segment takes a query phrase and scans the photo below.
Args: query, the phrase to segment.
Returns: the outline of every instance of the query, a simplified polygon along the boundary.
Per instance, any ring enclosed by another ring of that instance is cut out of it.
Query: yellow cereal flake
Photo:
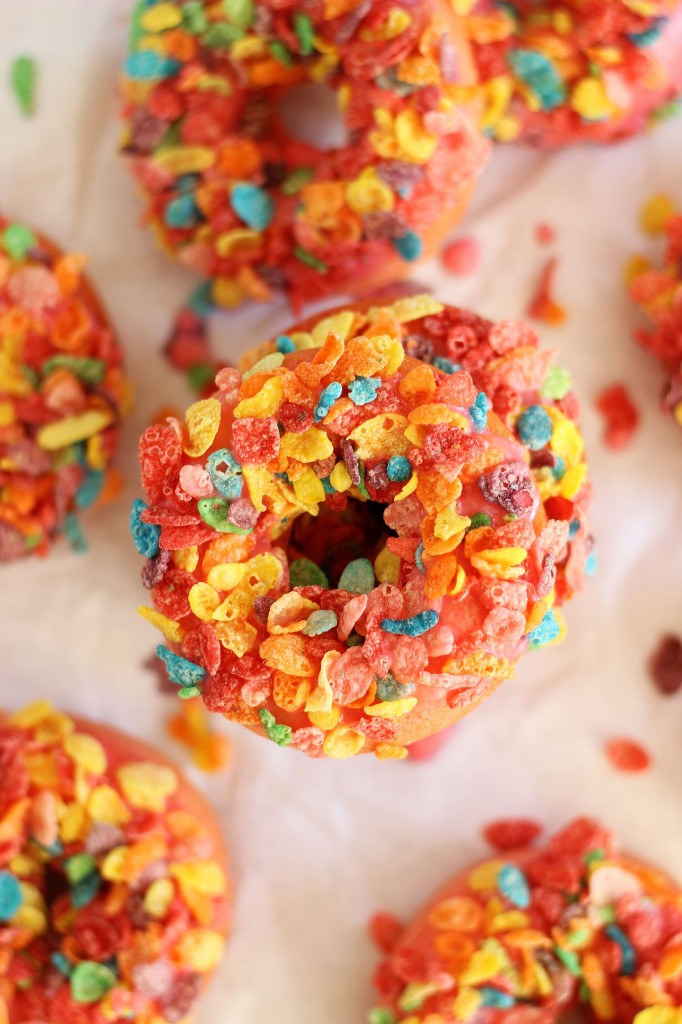
[[[109,411],[94,409],[59,420],[41,427],[36,434],[36,443],[43,449],[47,451],[56,451],[89,438],[105,429],[112,422],[113,414]]]
[[[55,710],[51,702],[47,700],[39,700],[28,705],[9,716],[8,721],[12,724],[22,729],[31,730],[53,714]]]
[[[155,33],[163,32],[176,27],[182,23],[182,12],[174,3],[160,3],[153,7],[146,9],[139,17],[139,25],[145,31]]]
[[[587,77],[580,80],[573,89],[570,98],[571,107],[586,121],[593,122],[600,121],[613,115],[619,109],[610,101],[603,80],[595,77]]]
[[[385,413],[367,420],[354,429],[349,435],[349,440],[355,444],[355,448],[358,459],[362,461],[371,457],[380,459],[389,458],[394,455],[405,455],[410,447],[410,443],[405,436],[405,430],[408,425],[408,421],[404,416],[394,413]]]
[[[331,684],[329,680],[329,673],[334,665],[341,655],[339,651],[327,651],[323,657],[321,663],[316,687],[310,695],[305,704],[306,713],[316,712],[329,713],[332,709],[332,695]]]
[[[195,403],[187,409],[185,427],[185,440],[182,449],[191,457],[199,457],[207,451],[215,438],[219,428],[221,419],[221,405],[219,400],[215,398],[209,398]]]
[[[337,492],[343,493],[351,487],[352,483],[350,476],[344,462],[338,461],[334,467],[330,475],[330,481],[332,485]]]
[[[385,742],[377,744],[374,750],[375,756],[380,760],[387,760],[394,759],[401,760],[407,758],[409,752],[407,747],[394,743]]]
[[[257,393],[251,397],[241,400],[234,409],[234,418],[240,418],[249,417],[266,418],[274,415],[279,409],[283,401],[283,385],[280,377],[276,376],[268,379]]]
[[[389,335],[377,335],[366,340],[382,362],[377,371],[378,375],[382,377],[389,377],[395,374],[404,361],[405,354],[400,340]]]
[[[471,522],[469,518],[464,516],[460,516],[453,505],[448,505],[437,514],[434,523],[434,536],[442,540],[446,540],[455,539],[455,546],[460,542]]]
[[[207,896],[218,896],[225,892],[227,885],[226,878],[223,870],[215,861],[207,860],[196,860],[172,865],[170,871],[171,876],[177,880],[181,887],[193,890]]]
[[[400,564],[400,558],[385,546],[375,559],[374,566],[375,574],[379,583],[388,583],[395,584],[398,579]]]
[[[83,733],[72,733],[65,740],[63,745],[66,752],[76,764],[80,765],[88,772],[95,775],[102,775],[106,770],[108,761],[104,748],[100,742],[94,737]]]
[[[188,595],[188,599],[190,607],[195,616],[205,622],[211,621],[215,611],[221,603],[220,597],[216,590],[208,583],[200,582],[193,585],[190,590]]]
[[[319,321],[314,327],[310,336],[312,340],[312,346],[304,345],[296,346],[302,348],[322,346],[330,333],[334,334],[343,341],[347,339],[355,321],[355,313],[351,310],[343,310]],[[300,335],[304,339],[307,335]]]
[[[368,167],[360,175],[346,186],[346,199],[348,204],[353,211],[361,216],[376,212],[388,212],[393,209],[395,202],[395,193],[378,175],[373,167]]]
[[[167,878],[163,878],[154,880],[147,890],[144,897],[143,904],[145,912],[153,918],[157,920],[163,920],[166,916],[169,910],[175,895],[175,889],[171,880]]]
[[[92,790],[87,800],[87,809],[92,820],[117,827],[127,822],[131,816],[129,811],[118,792],[111,785],[102,785]]]
[[[319,604],[303,597],[294,590],[283,595],[275,601],[269,610],[267,624],[268,631],[272,634],[286,634],[301,631],[305,626],[309,615],[314,611],[319,610]]]
[[[300,434],[286,433],[281,439],[281,450],[286,456],[304,463],[309,463],[327,458],[333,454],[333,445],[325,431],[312,427]]]
[[[347,725],[339,724],[328,733],[323,744],[323,751],[327,756],[337,759],[345,759],[359,753],[365,743],[365,736]]]
[[[389,719],[399,718],[403,717],[411,712],[418,702],[417,697],[410,697],[397,700],[380,702],[374,705],[368,706],[364,709],[366,714],[371,717],[377,717]]]
[[[217,932],[206,929],[195,928],[185,931],[173,950],[173,957],[185,967],[203,974],[213,971],[217,966],[222,956],[224,945],[224,937]]]
[[[670,218],[675,215],[676,209],[670,197],[664,194],[656,193],[645,203],[640,212],[640,225],[643,231],[651,236],[655,236],[663,233]]]
[[[199,551],[197,546],[174,550],[172,556],[174,564],[179,568],[187,572],[192,573],[197,567],[199,560]]]
[[[470,557],[472,565],[485,577],[506,580],[515,580],[524,573],[523,564],[527,557],[527,551],[521,547],[513,547],[488,549],[477,552],[472,552]]]
[[[224,563],[214,566],[209,572],[207,576],[207,581],[209,585],[217,590],[224,591],[228,591],[234,589],[242,580],[248,569],[248,562],[246,563]]]
[[[318,505],[325,502],[325,491],[322,482],[311,467],[307,467],[299,478],[294,481],[293,486],[294,492],[298,500],[304,504],[311,507],[311,513],[316,514]]]
[[[258,634],[256,629],[249,622],[227,621],[218,621],[215,626],[215,631],[222,646],[231,651],[238,657],[242,657],[254,648]]]
[[[417,472],[413,472],[411,477],[400,491],[394,496],[394,501],[402,501],[417,490],[419,480]]]
[[[480,993],[476,988],[461,985],[452,1007],[454,1018],[459,1021],[466,1021],[474,1017],[478,1010],[482,1001],[482,997]]]
[[[154,162],[174,176],[178,176],[205,171],[215,164],[216,152],[209,147],[195,146],[171,146],[154,154]]]
[[[160,813],[166,808],[167,798],[176,792],[178,787],[178,775],[171,767],[151,762],[139,762],[125,765],[118,769],[117,777],[125,798],[132,807]]]
[[[185,635],[184,630],[178,623],[159,612],[155,609],[145,606],[139,606],[137,610],[139,615],[161,631],[164,637],[171,643],[180,643]]]

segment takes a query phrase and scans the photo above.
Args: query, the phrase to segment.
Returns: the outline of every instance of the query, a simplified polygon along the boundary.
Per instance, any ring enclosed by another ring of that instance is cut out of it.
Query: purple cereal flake
[[[371,467],[366,469],[366,475],[365,479],[367,485],[376,491],[383,491],[391,488],[391,481],[388,476],[387,471],[387,462],[381,462]]]
[[[433,342],[429,339],[417,334],[409,334],[404,338],[402,343],[406,355],[427,363],[431,363],[433,359],[435,349]]]
[[[272,289],[277,290],[284,288],[287,282],[287,278],[283,270],[278,267],[265,264],[257,264],[254,269],[258,276]]]
[[[260,596],[254,599],[254,612],[261,623],[265,624],[267,621],[270,609],[275,600],[273,597],[265,596]]]
[[[485,499],[493,504],[497,503],[509,513],[522,517],[530,512],[533,504],[533,485],[524,462],[516,461],[499,465],[479,478],[478,485]]]
[[[177,1024],[187,1016],[199,996],[201,988],[201,975],[194,973],[188,973],[175,979],[167,993],[160,997],[160,1004],[163,1016],[170,1024]]]
[[[96,857],[107,853],[116,847],[125,843],[125,835],[121,830],[112,825],[101,822],[95,822],[92,827],[85,840],[84,847],[86,853]]]
[[[258,519],[258,513],[254,506],[246,498],[239,498],[231,503],[227,518],[230,523],[240,529],[250,529],[254,526]]]
[[[34,477],[51,472],[52,464],[48,453],[39,448],[29,441],[20,441],[13,444],[8,445],[6,451],[6,459],[13,467],[15,471]]]
[[[157,586],[163,578],[171,562],[171,552],[165,549],[161,549],[158,555],[148,559],[141,569],[141,577],[143,585],[146,589],[150,590]]]
[[[157,148],[168,130],[168,123],[161,119],[139,108],[134,114],[131,120],[131,140],[127,150],[136,153],[150,153]]]
[[[407,223],[400,215],[391,212],[377,211],[366,215],[362,218],[364,233],[369,240],[390,240],[404,236],[409,230]]]
[[[402,188],[412,189],[421,182],[424,176],[424,168],[419,165],[397,160],[380,161],[376,168],[379,177],[394,190]]]
[[[548,552],[543,559],[540,575],[535,589],[538,599],[547,595],[552,591],[555,584],[557,572],[556,565],[553,556]]]
[[[149,962],[135,965],[132,969],[132,975],[135,989],[143,995],[151,999],[159,998],[167,992],[173,981],[173,969],[167,960],[159,959]]]
[[[341,447],[344,462],[352,483],[357,486],[360,482],[359,461],[352,444],[348,439],[343,439]]]

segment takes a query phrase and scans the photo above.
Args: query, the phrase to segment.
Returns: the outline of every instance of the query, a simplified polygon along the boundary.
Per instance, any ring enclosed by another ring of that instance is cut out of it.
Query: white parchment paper
[[[565,327],[541,329],[546,344],[558,348],[583,400],[595,484],[594,531],[598,541],[599,575],[568,609],[569,637],[563,646],[531,654],[511,681],[458,726],[450,743],[432,763],[379,763],[372,758],[315,763],[232,727],[233,753],[230,770],[211,778],[189,771],[210,796],[231,844],[236,898],[234,934],[225,960],[199,1014],[199,1024],[347,1024],[361,1021],[372,999],[369,979],[375,958],[363,926],[377,907],[408,916],[448,874],[483,852],[479,828],[496,816],[528,814],[556,827],[576,813],[594,813],[617,830],[625,844],[682,877],[682,696],[661,698],[648,681],[645,660],[663,631],[682,629],[682,433],[657,410],[660,370],[630,339],[637,320],[620,283],[625,258],[646,244],[637,227],[637,210],[653,191],[664,190],[682,203],[682,124],[680,120],[611,150],[583,149],[552,155],[507,150],[496,153],[460,234],[474,234],[483,248],[482,266],[471,278],[454,279],[433,260],[415,273],[441,297],[494,317],[522,315],[546,258],[554,250],[560,261],[555,293],[570,313]],[[9,708],[46,694],[65,706],[138,733],[182,760],[183,751],[166,738],[163,722],[172,707],[143,665],[156,644],[155,631],[134,614],[144,595],[139,580],[140,563],[127,534],[128,508],[137,488],[136,439],[159,404],[190,402],[183,383],[168,370],[159,352],[175,312],[195,281],[155,249],[150,234],[137,228],[141,206],[117,155],[116,75],[125,50],[128,5],[121,0],[0,0],[0,206],[10,216],[28,221],[66,247],[91,253],[91,273],[128,351],[128,365],[137,387],[137,408],[125,430],[121,464],[130,481],[123,499],[85,522],[91,548],[79,558],[60,545],[48,559],[5,567],[0,572],[0,701]],[[642,411],[642,426],[630,450],[615,454],[604,449],[592,400],[602,385],[625,380]],[[289,311],[281,303],[224,316],[216,326],[221,353],[231,356],[286,326]],[[616,773],[603,755],[603,743],[619,733],[642,741],[655,758],[651,771],[636,777]],[[35,58],[39,67],[38,110],[32,121],[22,117],[9,87],[9,62],[23,53]],[[538,246],[533,229],[542,220],[557,228],[553,249]]]

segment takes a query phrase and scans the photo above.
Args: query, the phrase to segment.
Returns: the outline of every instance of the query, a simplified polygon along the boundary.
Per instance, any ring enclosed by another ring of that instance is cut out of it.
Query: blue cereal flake
[[[576,518],[570,521],[568,531],[568,536],[569,540],[573,539],[580,530],[580,520]]]
[[[169,679],[175,684],[184,688],[195,686],[204,679],[206,673],[204,668],[174,653],[162,645],[158,645],[156,651],[158,657],[164,662]]]
[[[483,392],[479,392],[473,404],[469,407],[469,411],[475,431],[480,432],[486,429],[487,423],[487,415],[491,405],[487,395]]]
[[[597,572],[597,559],[596,552],[592,551],[588,556],[585,564],[585,568],[586,574],[590,577],[594,577]]]
[[[73,907],[81,909],[87,906],[93,901],[101,886],[101,877],[98,872],[94,871],[72,888],[70,894],[70,901]]]
[[[268,227],[274,217],[274,202],[267,192],[257,186],[249,184],[238,184],[231,192],[231,204],[234,211],[245,224],[254,230],[261,231]]]
[[[375,400],[382,383],[380,378],[375,378],[363,376],[357,376],[350,384],[348,390],[349,397],[354,404],[360,406],[368,404]]]
[[[69,513],[64,517],[62,528],[64,535],[73,551],[80,554],[85,553],[88,549],[88,545],[78,519],[74,513]]]
[[[285,354],[291,353],[295,351],[295,345],[291,338],[285,335],[281,335],[276,338],[275,346],[278,352]]]
[[[0,921],[6,922],[11,920],[20,908],[23,902],[23,898],[20,884],[17,878],[11,873],[7,871],[0,871]]]
[[[566,97],[565,87],[552,63],[542,54],[533,50],[518,49],[509,53],[507,59],[515,75],[533,91],[539,99],[543,110],[551,110],[561,105]]]
[[[545,646],[555,640],[560,635],[560,628],[552,609],[550,609],[538,625],[532,631],[527,634],[529,649],[536,649]]]
[[[388,461],[386,471],[389,479],[393,482],[403,482],[409,480],[412,474],[412,468],[408,459],[403,456],[392,456]]]
[[[655,19],[649,28],[644,31],[637,33],[628,34],[627,37],[633,44],[639,48],[645,48],[651,46],[660,36],[670,19],[663,17]]]
[[[541,405],[531,405],[523,411],[516,422],[516,429],[521,441],[534,451],[540,450],[546,446],[552,438],[553,430],[553,424],[546,410]]]
[[[383,678],[377,677],[377,697],[380,702],[389,702],[403,699],[411,696],[416,688],[416,684],[412,683],[403,684],[397,681],[390,672],[387,677]]]
[[[176,229],[185,229],[193,227],[199,222],[200,218],[199,211],[192,194],[185,194],[179,196],[173,200],[165,207],[164,218],[169,227]]]
[[[436,368],[449,375],[456,373],[461,369],[461,365],[445,357],[439,356],[435,356],[433,360],[433,366]]]
[[[182,65],[179,61],[164,56],[151,50],[142,50],[128,56],[125,65],[125,72],[128,77],[138,80],[150,80],[167,78],[177,74]]]
[[[636,953],[625,932],[617,924],[609,924],[604,930],[606,935],[619,946],[621,953],[620,975],[625,975],[629,976],[634,974],[636,969]]]
[[[149,558],[155,557],[159,550],[159,541],[161,533],[160,526],[144,523],[141,518],[142,513],[149,508],[144,501],[138,499],[133,502],[130,513],[130,529],[136,549],[140,555]]]
[[[339,580],[338,589],[347,591],[356,594],[367,594],[372,590],[375,584],[375,577],[373,565],[367,558],[360,558],[350,562],[343,571]]]
[[[311,613],[302,631],[304,635],[311,636],[316,636],[335,628],[338,622],[337,614],[330,610],[318,610]]]
[[[314,411],[314,418],[317,423],[324,419],[337,399],[341,396],[342,390],[342,386],[337,382],[333,382],[324,388],[319,397],[317,406]]]
[[[103,489],[106,477],[106,474],[100,470],[90,470],[80,486],[75,496],[75,502],[78,507],[82,509],[90,507],[99,497]]]
[[[384,631],[396,635],[419,636],[431,629],[437,624],[440,615],[435,611],[426,609],[406,619],[397,619],[387,618],[381,621],[380,626]]]
[[[516,1000],[511,994],[489,986],[481,986],[478,990],[480,994],[483,1006],[498,1009],[506,1009],[510,1008],[516,1004]]]
[[[224,497],[234,500],[241,495],[243,480],[241,474],[241,466],[228,449],[224,448],[212,453],[207,460],[206,468],[214,488]]]
[[[420,237],[414,232],[408,231],[405,235],[392,239],[392,244],[401,257],[405,260],[411,262],[419,258],[422,252],[422,242]]]
[[[507,862],[499,871],[497,875],[497,887],[502,894],[512,905],[521,909],[529,908],[531,900],[528,882],[524,874],[516,864]]]
[[[424,546],[423,542],[420,542],[415,551],[415,563],[419,571],[423,574],[426,572],[425,567],[423,562]]]

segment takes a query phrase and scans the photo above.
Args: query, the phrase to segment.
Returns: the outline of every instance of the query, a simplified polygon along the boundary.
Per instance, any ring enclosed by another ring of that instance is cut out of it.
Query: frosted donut
[[[10,1024],[44,1021],[54,1024],[96,1024],[133,1019],[141,1024],[190,1023],[196,1001],[223,953],[231,903],[224,845],[212,810],[169,761],[141,742],[102,725],[70,717],[41,700],[16,713],[0,717],[0,1018]]]
[[[666,115],[666,107],[682,90],[682,5],[676,0],[562,0],[514,0],[510,3],[493,0],[464,0],[459,6],[467,15],[464,20],[480,79],[485,108],[482,125],[489,135],[501,142],[518,141],[541,147],[557,147],[585,141],[608,143],[642,131],[655,119]]]
[[[139,445],[145,501],[135,502],[130,520],[137,549],[149,559],[142,573],[152,602],[140,612],[161,630],[167,643],[157,649],[182,698],[201,694],[208,708],[311,756],[345,757],[371,751],[381,758],[406,756],[407,746],[452,724],[514,673],[520,654],[559,638],[560,624],[555,615],[555,560],[565,555],[569,523],[548,523],[528,459],[529,450],[501,421],[468,373],[439,355],[429,364],[409,354],[416,325],[449,317],[449,310],[426,295],[375,308],[359,304],[307,322],[246,360],[243,375],[231,368],[218,373],[216,394],[191,406],[184,424],[171,420],[148,429]]]
[[[551,1024],[571,1007],[583,1004],[598,1021],[622,1024],[678,1024],[682,1016],[682,893],[674,882],[651,866],[619,851],[611,833],[589,819],[576,819],[541,847],[516,849],[493,856],[458,874],[445,885],[405,930],[381,915],[374,924],[387,957],[373,975],[379,998],[368,1019],[373,1024],[403,1021],[413,1024],[448,1024],[455,1021],[482,1024]]]
[[[31,554],[46,555],[55,539],[63,534],[77,551],[86,546],[78,520],[83,510],[114,495],[121,484],[111,465],[117,450],[121,419],[130,406],[130,386],[123,375],[122,354],[103,309],[83,273],[85,257],[65,254],[29,228],[0,216],[0,563]]]
[[[225,3],[163,1],[138,3],[124,78],[124,152],[146,199],[146,218],[164,248],[211,282],[206,289],[217,306],[234,306],[246,298],[264,300],[283,290],[295,304],[330,294],[368,292],[406,273],[413,261],[431,252],[460,218],[488,151],[477,124],[478,114],[454,102],[458,89],[474,82],[469,51],[447,0],[315,0],[300,7],[291,0],[231,0]],[[327,152],[291,137],[278,112],[283,98],[305,83],[324,83],[336,94],[349,142]]]

